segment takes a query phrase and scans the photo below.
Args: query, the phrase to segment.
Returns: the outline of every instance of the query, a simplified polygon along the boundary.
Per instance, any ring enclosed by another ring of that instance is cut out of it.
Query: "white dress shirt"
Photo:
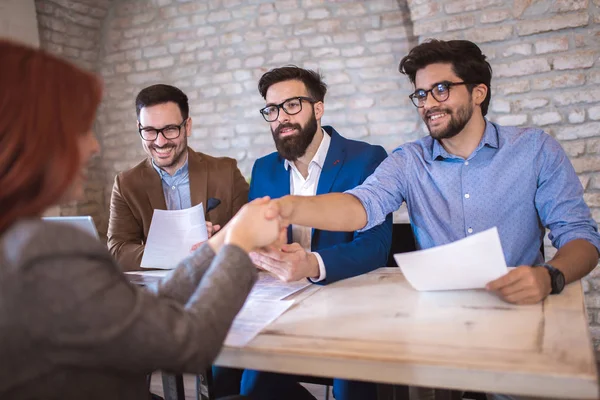
[[[308,177],[305,179],[292,161],[284,160],[284,167],[288,170],[291,166],[290,181],[290,192],[292,195],[307,196],[312,196],[316,195],[317,188],[322,169],[327,155],[331,140],[330,136],[323,130],[323,138],[317,151],[309,164],[308,171]],[[292,225],[292,236],[293,242],[297,242],[306,250],[310,252],[311,248],[312,228],[302,226]],[[323,260],[317,252],[313,252],[318,261],[320,274],[318,278],[310,280],[316,282],[323,281],[326,277],[326,271]]]

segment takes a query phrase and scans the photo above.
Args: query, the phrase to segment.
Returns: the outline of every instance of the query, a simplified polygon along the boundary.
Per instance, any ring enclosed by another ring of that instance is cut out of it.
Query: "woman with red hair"
[[[233,319],[243,304],[256,278],[256,272],[247,252],[274,242],[282,229],[278,220],[267,215],[268,199],[261,199],[245,206],[226,227],[185,260],[152,292],[130,285],[101,242],[72,227],[40,220],[40,216],[49,206],[81,199],[89,161],[100,149],[91,127],[101,98],[101,84],[95,76],[42,51],[0,40],[0,391],[0,399],[148,399],[146,375],[158,369],[197,373],[208,368],[220,349]]]

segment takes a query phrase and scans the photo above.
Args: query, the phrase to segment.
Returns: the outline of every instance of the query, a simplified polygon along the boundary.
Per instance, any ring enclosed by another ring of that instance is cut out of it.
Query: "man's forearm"
[[[577,239],[567,243],[560,248],[553,259],[549,261],[550,264],[564,273],[566,282],[569,283],[582,278],[594,269],[598,262],[598,252],[592,244],[583,239]]]
[[[312,227],[318,229],[333,231],[341,231],[350,232],[358,230],[364,227],[367,223],[367,214],[362,204],[357,198],[352,195],[344,193],[331,193],[317,196],[286,196],[284,199],[291,202],[293,210],[289,222],[293,224]]]

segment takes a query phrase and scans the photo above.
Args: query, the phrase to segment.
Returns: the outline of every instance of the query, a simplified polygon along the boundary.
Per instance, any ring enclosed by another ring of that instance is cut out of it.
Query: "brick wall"
[[[114,16],[108,23],[100,69],[105,81],[109,99],[101,116],[105,150],[103,164],[108,177],[137,163],[144,155],[136,129],[133,99],[138,90],[152,83],[163,82],[180,87],[190,98],[190,113],[195,125],[190,144],[195,149],[212,154],[236,157],[243,173],[249,177],[254,159],[275,150],[268,126],[257,111],[264,103],[256,88],[259,77],[270,68],[292,63],[304,67],[320,69],[329,85],[324,123],[334,125],[341,134],[382,144],[390,150],[399,142],[394,132],[403,131],[407,138],[415,138],[416,116],[404,94],[409,90],[408,83],[397,74],[399,58],[412,46],[408,8],[390,0],[374,0],[367,2],[337,2],[313,0],[239,1],[234,0],[178,2],[165,0],[153,2],[126,0],[115,5]]]
[[[412,0],[329,1],[321,0],[215,0],[208,1],[144,0],[97,1],[89,0],[37,0],[42,45],[100,73],[106,82],[105,99],[98,116],[97,129],[104,149],[86,203],[74,211],[81,213],[98,212],[101,232],[106,230],[107,205],[115,173],[135,165],[144,155],[135,127],[134,95],[146,85],[161,82],[177,85],[189,95],[194,131],[190,146],[210,154],[234,156],[247,176],[255,159],[274,150],[268,127],[256,111],[264,104],[256,89],[257,79],[269,68],[291,63],[321,70],[329,86],[324,123],[332,124],[344,135],[383,145],[389,150],[426,133],[406,95],[412,90],[406,78],[397,72],[398,60],[415,44],[431,36],[444,39],[467,38],[480,44],[494,68],[490,118],[502,124],[540,126],[561,141],[577,170],[596,221],[600,221],[600,93],[596,88],[600,81],[600,0],[458,0],[448,1]],[[600,273],[594,272],[584,283],[592,333],[600,350]]]
[[[40,47],[48,51],[65,58],[83,68],[90,70],[95,70],[100,56],[100,42],[102,38],[102,28],[113,0],[35,0],[39,29]],[[85,187],[86,199],[80,203],[60,207],[60,215],[92,215],[97,225],[101,227],[107,225],[107,205],[104,194],[106,173],[101,164],[101,156],[93,161],[88,173],[89,179]],[[102,146],[102,135],[99,131],[99,140]],[[95,129],[99,130],[96,123]]]

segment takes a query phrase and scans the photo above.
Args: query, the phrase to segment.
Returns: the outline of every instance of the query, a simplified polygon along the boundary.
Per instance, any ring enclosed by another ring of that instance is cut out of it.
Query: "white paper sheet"
[[[251,299],[274,300],[282,300],[312,284],[305,279],[295,282],[284,282],[272,275],[266,272],[260,272],[259,277],[252,290],[249,296]]]
[[[208,236],[202,202],[196,206],[181,210],[154,210],[152,219],[141,263],[142,268],[149,268],[172,269],[183,259],[189,255],[193,244],[207,240]]]
[[[148,286],[156,283],[161,280],[169,274],[172,270],[163,270],[157,271],[154,270],[150,271],[131,271],[125,272],[128,280],[132,283],[138,285],[144,286]]]
[[[234,320],[231,328],[225,340],[225,345],[235,347],[243,347],[259,334],[262,330],[276,319],[294,304],[294,300],[274,301],[254,299],[249,298],[244,305]]]
[[[452,243],[424,250],[394,255],[396,262],[409,282],[416,290],[423,291],[468,289],[484,288],[487,283],[500,277],[508,272],[497,228],[495,227]]]

